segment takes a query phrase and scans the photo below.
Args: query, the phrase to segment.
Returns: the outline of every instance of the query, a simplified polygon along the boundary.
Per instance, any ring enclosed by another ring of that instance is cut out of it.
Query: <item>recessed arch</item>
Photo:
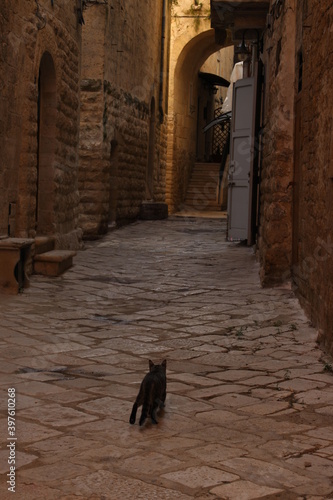
[[[38,89],[38,141],[37,164],[37,183],[36,206],[36,229],[38,234],[43,235],[52,234],[54,231],[54,164],[56,145],[57,92],[55,64],[50,53],[46,51],[41,58],[39,70]]]
[[[151,99],[150,108],[149,133],[148,156],[147,168],[146,177],[146,196],[148,200],[153,199],[153,186],[154,174],[155,152],[155,139],[156,115],[156,111],[155,109],[156,107],[154,95]]]
[[[174,66],[171,78],[169,101],[169,126],[168,135],[173,138],[168,145],[168,158],[166,178],[167,182],[167,191],[166,196],[171,212],[178,208],[182,202],[185,194],[189,178],[195,161],[197,149],[197,131],[198,93],[199,83],[198,72],[206,60],[217,51],[234,44],[228,38],[223,46],[215,42],[215,29],[208,29],[195,36],[186,43],[180,51]]]

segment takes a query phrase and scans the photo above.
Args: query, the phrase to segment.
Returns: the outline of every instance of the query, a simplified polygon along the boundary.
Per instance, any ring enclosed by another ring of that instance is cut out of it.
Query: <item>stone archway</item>
[[[214,29],[207,29],[189,39],[184,37],[184,44],[177,43],[178,53],[173,52],[170,70],[168,129],[168,158],[166,178],[167,191],[166,197],[170,212],[175,211],[183,201],[186,190],[196,157],[197,145],[198,110],[199,84],[198,74],[201,67],[208,58],[223,47],[216,43]],[[224,48],[232,44],[226,39]]]
[[[56,74],[53,58],[49,52],[44,52],[40,62],[38,88],[39,92],[38,97],[38,140],[37,163],[37,182],[36,205],[36,230],[38,235],[46,235],[53,234],[54,230],[54,161],[56,146],[56,127],[57,107]]]

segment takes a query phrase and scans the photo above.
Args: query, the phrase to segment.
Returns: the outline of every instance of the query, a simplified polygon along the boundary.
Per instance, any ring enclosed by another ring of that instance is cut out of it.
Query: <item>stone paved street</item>
[[[316,345],[316,335],[288,287],[261,290],[253,248],[225,241],[225,220],[172,217],[165,221],[136,223],[113,232],[101,240],[89,243],[75,258],[75,266],[59,278],[31,277],[31,287],[18,296],[1,296],[1,440],[0,463],[2,473],[0,498],[13,498],[7,490],[9,443],[14,441],[16,466],[16,499],[137,499],[148,500],[227,499],[238,500],[263,499],[333,499],[333,378],[331,361]],[[129,415],[141,381],[148,368],[148,360],[159,361],[167,360],[168,389],[165,410],[158,414],[159,425],[129,425]],[[7,417],[8,388],[16,388],[15,441],[8,440]]]

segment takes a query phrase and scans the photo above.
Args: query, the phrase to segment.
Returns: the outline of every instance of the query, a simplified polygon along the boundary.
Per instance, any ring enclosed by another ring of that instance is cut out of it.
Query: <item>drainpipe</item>
[[[163,10],[162,19],[161,38],[161,42],[160,65],[160,71],[159,94],[159,105],[160,123],[162,124],[164,119],[163,102],[163,92],[164,70],[164,63],[165,45],[165,41],[166,35],[165,37],[166,27],[166,16],[167,0],[163,0]]]

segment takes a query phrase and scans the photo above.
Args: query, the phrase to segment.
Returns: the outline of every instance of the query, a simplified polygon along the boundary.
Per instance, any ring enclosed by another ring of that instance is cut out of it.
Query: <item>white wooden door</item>
[[[239,80],[234,84],[231,129],[230,162],[228,184],[228,241],[250,240],[249,236],[251,211],[250,209],[252,200],[250,187],[251,183],[251,175],[253,167],[253,160],[255,129],[255,77]]]

